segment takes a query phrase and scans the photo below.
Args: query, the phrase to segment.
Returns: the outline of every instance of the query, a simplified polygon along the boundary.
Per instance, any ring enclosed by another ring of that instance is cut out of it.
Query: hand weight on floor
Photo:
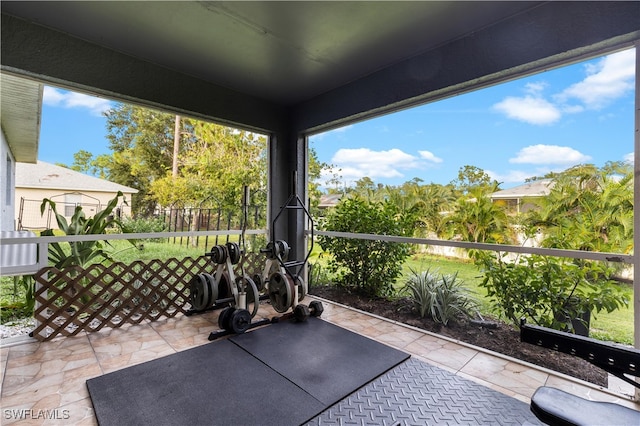
[[[312,301],[308,306],[303,304],[299,304],[294,307],[293,312],[293,316],[297,322],[302,322],[306,321],[309,316],[320,317],[324,309],[322,303],[319,301]]]

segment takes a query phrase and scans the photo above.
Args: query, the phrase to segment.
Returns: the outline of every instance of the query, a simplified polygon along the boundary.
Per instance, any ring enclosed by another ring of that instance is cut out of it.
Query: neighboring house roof
[[[41,161],[37,161],[37,164],[20,163],[16,163],[16,177],[15,184],[16,188],[60,189],[68,191],[89,191],[112,192],[122,191],[124,193],[138,193],[137,189],[115,183],[109,181],[84,174],[70,169]]]
[[[340,200],[342,196],[342,194],[322,194],[320,200],[318,207],[322,208],[335,207]]]
[[[522,185],[496,192],[490,195],[490,199],[512,199],[536,197],[542,197],[549,194],[553,185],[553,181],[550,179],[543,179],[541,180],[533,181]]]

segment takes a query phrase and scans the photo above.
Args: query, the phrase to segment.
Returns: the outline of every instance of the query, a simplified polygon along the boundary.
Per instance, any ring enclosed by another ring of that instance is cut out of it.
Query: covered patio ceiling
[[[8,144],[17,162],[35,163],[37,159],[43,90],[43,84],[11,75],[1,74],[0,79],[0,123]]]
[[[437,1],[389,2],[285,2],[135,1],[2,2],[2,70],[78,90],[240,126],[267,131],[312,132],[450,95],[561,63],[574,61],[600,50],[627,47],[640,35],[640,2]]]

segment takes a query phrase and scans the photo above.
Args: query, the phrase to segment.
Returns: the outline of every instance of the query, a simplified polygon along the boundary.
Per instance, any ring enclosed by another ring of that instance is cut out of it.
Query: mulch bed
[[[473,323],[467,320],[461,320],[444,326],[428,318],[421,318],[413,308],[410,300],[405,298],[392,301],[384,299],[369,299],[334,286],[317,286],[310,290],[311,294],[387,318],[480,347],[484,348],[589,382],[600,386],[607,387],[607,373],[586,361],[576,357],[520,342],[519,331],[515,326],[492,318],[483,318],[490,321],[495,327],[485,327]]]

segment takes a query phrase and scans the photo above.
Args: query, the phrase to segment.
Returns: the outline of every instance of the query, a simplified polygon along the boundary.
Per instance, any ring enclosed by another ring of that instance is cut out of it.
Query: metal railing
[[[11,238],[0,238],[0,250],[11,250],[12,246],[19,248],[23,245],[35,244],[37,247],[37,255],[32,263],[14,266],[3,267],[0,272],[0,276],[25,275],[29,275],[33,274],[42,268],[48,266],[48,245],[52,243],[86,241],[127,240],[173,238],[184,238],[201,236],[205,237],[212,236],[241,235],[243,230],[222,230],[220,231],[195,231],[173,232],[139,233],[107,234],[76,235],[60,236],[46,236]],[[244,230],[245,235],[258,235],[267,234],[268,230],[263,229]]]
[[[333,237],[383,241],[403,243],[429,245],[451,247],[455,247],[467,249],[475,249],[502,252],[526,254],[533,254],[569,258],[612,262],[617,263],[633,264],[633,255],[628,255],[616,253],[595,252],[575,250],[559,249],[497,244],[433,239],[370,234],[327,231],[315,231],[315,235]]]

